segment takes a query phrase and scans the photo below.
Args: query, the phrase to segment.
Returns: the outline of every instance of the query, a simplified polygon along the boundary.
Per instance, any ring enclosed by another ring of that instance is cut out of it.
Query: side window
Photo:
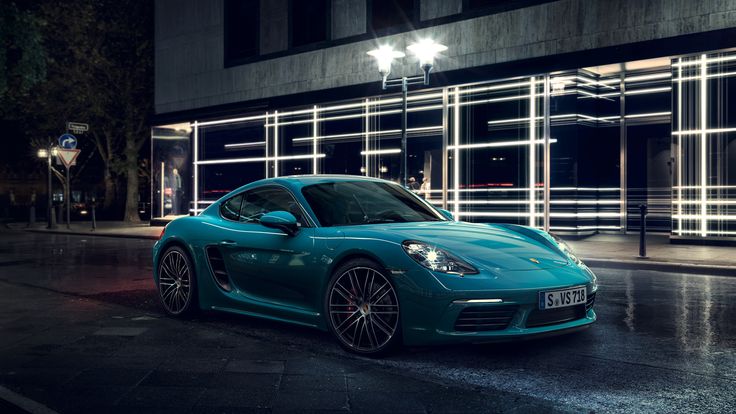
[[[260,217],[265,214],[274,211],[286,211],[292,213],[297,219],[299,226],[305,226],[306,222],[299,205],[289,192],[282,188],[276,187],[266,187],[249,191],[245,193],[246,197],[242,204],[240,216],[242,222],[259,222]]]
[[[220,212],[223,218],[234,221],[239,221],[239,211],[240,211],[243,198],[242,194],[231,198],[222,203],[220,208]]]

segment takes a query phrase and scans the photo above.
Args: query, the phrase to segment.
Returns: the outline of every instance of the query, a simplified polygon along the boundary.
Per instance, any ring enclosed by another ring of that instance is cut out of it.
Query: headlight
[[[552,237],[558,246],[560,250],[570,258],[574,263],[578,265],[584,263],[577,256],[573,251],[571,247],[563,240],[559,236],[549,233]]]
[[[477,274],[478,270],[471,265],[453,255],[448,252],[425,243],[417,241],[407,240],[402,243],[402,247],[409,256],[422,266],[433,271],[442,273],[463,275],[466,274]]]

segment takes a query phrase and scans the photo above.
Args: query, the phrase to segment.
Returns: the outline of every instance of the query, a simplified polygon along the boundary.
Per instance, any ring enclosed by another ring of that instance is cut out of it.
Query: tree
[[[67,120],[87,121],[91,126],[89,135],[103,163],[102,179],[105,186],[104,207],[109,208],[117,198],[116,184],[119,179],[125,180],[125,200],[123,217],[124,221],[138,221],[138,178],[139,153],[150,136],[148,125],[152,111],[153,71],[153,6],[151,2],[128,0],[100,0],[94,1],[73,0],[65,2],[47,1],[37,9],[43,21],[43,43],[48,55],[46,60],[48,69],[47,80],[38,84],[25,102],[24,115],[39,136],[55,135]]]
[[[28,94],[32,87],[45,79],[46,75],[46,54],[42,42],[41,26],[43,22],[28,10],[22,10],[13,2],[2,1],[0,5],[0,115],[8,113],[13,110],[18,99]]]

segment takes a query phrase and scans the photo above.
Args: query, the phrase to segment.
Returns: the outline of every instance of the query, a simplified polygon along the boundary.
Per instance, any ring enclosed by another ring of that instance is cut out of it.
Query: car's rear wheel
[[[343,347],[349,351],[363,355],[374,356],[384,354],[400,341],[400,309],[397,293],[385,270],[372,261],[365,259],[354,259],[337,268],[330,281],[326,296],[326,313],[330,329]]]
[[[180,247],[176,246],[171,246],[163,254],[159,262],[158,275],[158,286],[159,297],[166,313],[173,316],[181,316],[190,315],[197,310],[196,297],[196,279],[193,265],[187,253]]]

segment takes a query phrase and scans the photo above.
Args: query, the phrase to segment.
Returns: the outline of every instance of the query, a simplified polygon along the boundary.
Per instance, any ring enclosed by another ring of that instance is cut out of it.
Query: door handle
[[[235,241],[228,240],[224,240],[219,242],[219,244],[222,246],[235,246],[237,243]]]

